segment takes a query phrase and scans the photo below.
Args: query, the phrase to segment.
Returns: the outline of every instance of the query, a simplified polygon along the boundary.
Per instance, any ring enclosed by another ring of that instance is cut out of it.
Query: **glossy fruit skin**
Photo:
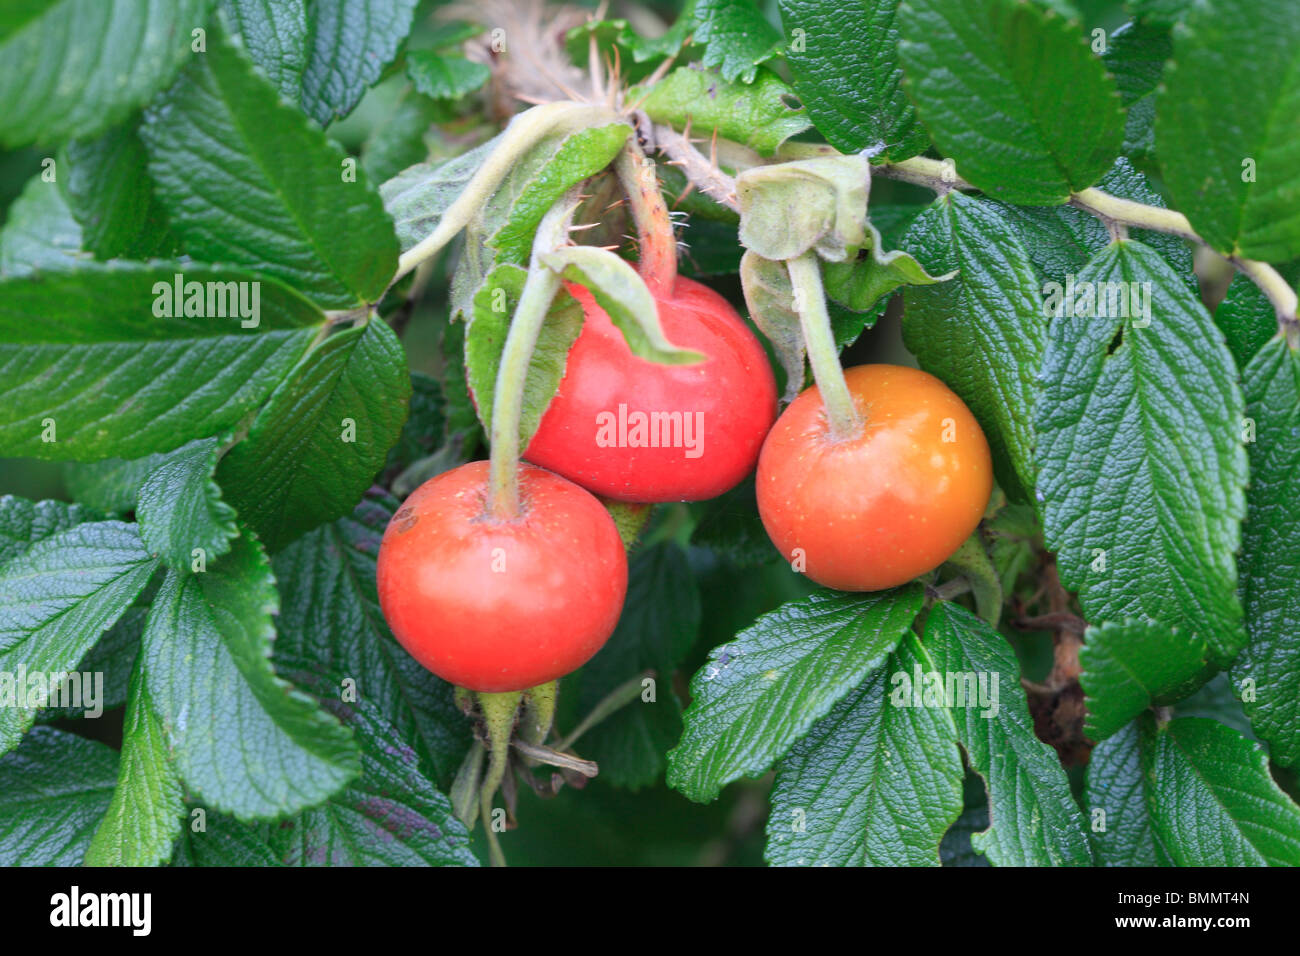
[[[410,495],[390,521],[380,545],[377,574],[381,611],[398,641],[427,669],[458,686],[485,692],[523,690],[563,676],[584,664],[604,645],[619,619],[627,586],[627,557],[613,520],[599,501],[584,489],[548,471],[525,464],[520,465],[521,515],[507,522],[486,515],[489,463],[472,462],[430,479]]]
[[[584,287],[568,286],[584,309],[584,327],[568,356],[565,375],[525,454],[528,460],[548,468],[605,497],[628,502],[700,501],[727,492],[752,471],[764,438],[776,415],[776,382],[763,347],[726,300],[700,283],[677,277],[670,292],[656,297],[660,322],[666,338],[675,345],[703,353],[708,359],[692,365],[661,365],[633,355],[621,333]],[[634,413],[680,412],[678,447],[627,447],[637,440]],[[619,441],[620,404],[627,410],[626,442],[610,446],[609,438]],[[698,447],[682,447],[698,437],[703,439]]]
[[[819,390],[815,386],[801,393],[783,413],[766,440],[758,463],[757,498],[760,515],[771,540],[788,560],[796,559],[795,548],[803,549],[807,577],[825,586],[846,591],[875,591],[900,585],[942,564],[976,528],[986,508],[993,484],[991,456],[985,436],[967,406],[940,380],[918,369],[880,364],[845,369],[845,378],[865,426],[860,436],[832,442]]]

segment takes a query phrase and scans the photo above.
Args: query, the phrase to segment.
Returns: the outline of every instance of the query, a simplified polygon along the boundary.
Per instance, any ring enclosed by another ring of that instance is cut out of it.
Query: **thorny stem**
[[[669,164],[679,167],[686,177],[688,184],[687,191],[693,188],[708,196],[716,202],[739,212],[735,178],[726,174],[710,158],[706,157],[692,144],[687,133],[679,133],[668,126],[656,124],[652,127],[656,148],[668,158]]]
[[[1069,204],[1098,218],[1115,234],[1120,227],[1132,227],[1175,235],[1194,243],[1208,247],[1208,243],[1197,233],[1185,215],[1174,210],[1153,206],[1114,196],[1096,188],[1088,188],[1071,194]],[[1256,284],[1274,307],[1281,330],[1295,347],[1300,345],[1300,323],[1297,319],[1298,295],[1272,265],[1231,254],[1227,260]],[[951,163],[924,157],[915,157],[896,163],[883,163],[872,168],[875,174],[925,187],[941,193],[956,189],[975,189],[974,185],[955,175]]]
[[[816,254],[811,250],[787,262],[794,295],[795,308],[799,316],[810,364],[829,420],[831,439],[836,441],[851,438],[861,433],[863,422],[854,404],[841,368],[825,300]]]
[[[638,235],[640,255],[640,273],[648,288],[656,297],[670,293],[677,274],[676,240],[669,212],[660,190],[654,162],[648,159],[634,137],[630,137],[614,161],[615,171],[626,195]]]
[[[540,257],[554,250],[565,240],[568,225],[578,202],[576,187],[560,199],[544,217],[534,240],[530,269],[506,338],[495,384],[491,428],[490,476],[488,511],[498,519],[509,520],[518,516],[520,507],[518,478],[520,449],[520,428],[527,375],[542,325],[561,284],[560,276],[541,263]]]

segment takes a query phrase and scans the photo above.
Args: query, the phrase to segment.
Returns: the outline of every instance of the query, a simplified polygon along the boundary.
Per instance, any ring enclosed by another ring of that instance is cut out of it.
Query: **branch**
[[[1144,204],[1114,196],[1095,188],[1088,188],[1072,194],[1068,204],[1100,219],[1114,235],[1119,227],[1132,227],[1175,235],[1194,243],[1212,248],[1194,229],[1185,215],[1174,210]],[[1231,254],[1225,258],[1256,284],[1274,307],[1281,330],[1294,342],[1300,337],[1300,323],[1297,319],[1298,295],[1272,265]],[[873,166],[873,173],[883,177],[920,185],[941,194],[953,189],[972,190],[977,188],[956,174],[951,163],[924,157],[914,157],[897,163],[886,163]]]
[[[658,150],[668,157],[669,163],[680,168],[686,177],[689,185],[717,202],[738,212],[739,208],[736,193],[736,180],[722,171],[715,162],[704,156],[690,141],[688,133],[678,133],[668,126],[655,123],[653,127],[654,143]]]

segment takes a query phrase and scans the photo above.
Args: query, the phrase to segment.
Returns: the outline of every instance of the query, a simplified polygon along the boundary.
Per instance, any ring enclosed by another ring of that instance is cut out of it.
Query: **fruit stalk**
[[[820,270],[815,253],[809,251],[787,262],[794,297],[794,306],[798,314],[812,371],[829,421],[831,439],[836,441],[849,439],[861,433],[863,422],[855,406],[840,365],[822,285]]]
[[[543,322],[561,285],[561,277],[541,262],[541,256],[551,252],[566,240],[569,223],[578,201],[576,188],[561,198],[543,218],[535,237],[528,275],[507,335],[495,383],[491,433],[489,512],[501,520],[511,520],[520,514],[518,465],[520,454],[520,427],[527,376]]]
[[[677,259],[676,240],[669,212],[660,190],[654,162],[650,160],[632,136],[616,158],[613,167],[627,196],[638,235],[640,259],[639,271],[648,288],[657,298],[670,295],[677,274]]]

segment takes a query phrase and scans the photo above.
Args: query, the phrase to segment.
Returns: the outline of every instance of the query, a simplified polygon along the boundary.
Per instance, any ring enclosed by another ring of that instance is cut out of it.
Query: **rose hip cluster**
[[[697,282],[676,277],[653,291],[665,338],[706,357],[690,365],[662,365],[635,356],[609,317],[584,288],[569,287],[584,309],[584,326],[568,356],[565,374],[519,466],[520,513],[505,520],[490,513],[488,463],[475,461],[431,479],[408,498],[387,528],[379,553],[378,580],[382,610],[397,639],[425,668],[474,692],[506,692],[535,687],[576,670],[599,650],[617,625],[628,582],[624,545],[608,510],[596,497],[636,503],[704,500],[733,488],[757,465],[757,501],[765,529],[783,556],[819,584],[843,590],[872,591],[899,585],[942,564],[976,528],[992,490],[992,467],[986,439],[965,404],[938,379],[914,369],[885,365],[856,366],[844,374],[862,426],[852,435],[832,435],[817,387],[803,391],[778,419],[775,380],[764,348],[724,298]]]

